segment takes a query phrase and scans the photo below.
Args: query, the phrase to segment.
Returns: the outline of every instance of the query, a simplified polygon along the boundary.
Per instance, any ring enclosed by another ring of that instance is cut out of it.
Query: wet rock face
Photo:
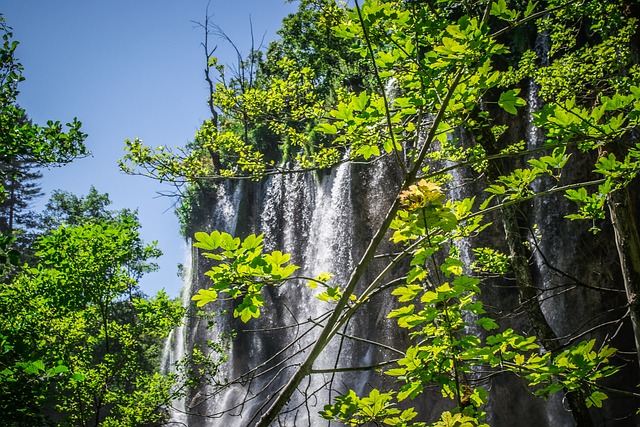
[[[279,250],[292,254],[292,262],[303,267],[297,272],[302,276],[313,277],[324,271],[335,274],[335,283],[345,282],[387,212],[400,186],[400,173],[391,161],[380,161],[372,165],[342,165],[328,173],[275,176],[260,183],[224,182],[210,196],[208,213],[189,227],[194,230],[211,231],[217,229],[242,237],[252,233],[265,233],[265,251]],[[232,306],[227,302],[207,306],[207,313],[226,311],[211,324],[208,319],[195,316],[195,309],[180,333],[174,333],[173,352],[187,354],[234,331],[228,360],[218,376],[236,382],[220,390],[206,385],[193,388],[181,407],[187,414],[174,414],[174,420],[190,426],[250,426],[265,403],[285,382],[319,332],[317,324],[328,308],[313,297],[316,292],[306,287],[304,282],[291,281],[265,292],[265,308],[261,317],[244,324],[232,316]],[[522,237],[529,247],[529,262],[546,319],[559,337],[584,332],[582,339],[599,338],[611,333],[611,328],[593,329],[596,325],[615,320],[623,315],[625,302],[611,229],[594,236],[588,232],[588,225],[568,221],[562,216],[571,209],[566,198],[558,195],[521,204],[519,218]],[[573,420],[560,395],[546,401],[532,397],[515,375],[502,375],[489,380],[490,402],[486,409],[491,426],[573,426]],[[392,385],[392,379],[369,370],[335,375],[318,374],[303,382],[281,419],[282,426],[327,425],[315,416],[326,402],[347,387],[363,393],[372,388]],[[405,348],[409,338],[386,317],[396,300],[386,293],[377,295],[346,325],[345,334],[376,341],[398,348]],[[491,312],[501,323],[523,334],[532,334],[531,326],[519,307],[518,292],[513,280],[486,279],[481,297]],[[387,350],[358,341],[337,337],[316,362],[314,369],[375,365],[398,356]],[[461,242],[459,250],[468,265],[474,260],[471,245],[502,247],[506,252],[500,214],[489,218],[494,224],[472,242]],[[632,413],[633,402],[612,397],[604,409],[593,414],[596,425],[619,426],[634,425],[630,417],[618,422],[611,419]],[[470,170],[457,172],[449,197],[482,196],[481,184]],[[210,279],[203,274],[211,267],[207,260],[193,253],[191,279],[184,287],[188,296],[210,285]],[[412,403],[428,421],[452,405],[430,391]],[[606,385],[631,390],[638,380],[636,368],[629,368],[625,375]],[[625,351],[633,351],[629,328],[622,326],[612,344]],[[385,263],[375,260],[360,286],[373,280]],[[565,179],[590,172],[585,163],[564,171]],[[392,251],[391,243],[386,243],[380,252]]]
[[[190,226],[194,230],[211,231],[215,229],[242,237],[252,233],[265,233],[265,251],[279,250],[292,254],[292,262],[302,267],[298,272],[300,276],[314,277],[323,272],[332,272],[336,283],[345,281],[386,213],[399,187],[397,171],[387,163],[381,163],[370,167],[343,165],[328,173],[275,176],[261,183],[227,183],[221,186],[211,199],[209,214]],[[252,424],[246,414],[258,413],[267,396],[274,393],[286,380],[294,365],[301,361],[304,349],[313,342],[319,330],[317,323],[330,307],[314,298],[315,292],[301,282],[289,282],[264,292],[265,308],[262,316],[245,325],[232,317],[232,307],[227,303],[207,306],[207,311],[211,313],[227,310],[212,327],[193,310],[183,331],[175,334],[173,346],[188,355],[190,350],[233,330],[237,332],[229,351],[230,359],[220,374],[229,379],[239,379],[238,383],[219,392],[208,386],[194,387],[185,401],[180,404],[189,415],[179,417],[174,413],[174,420],[192,426],[243,426]],[[291,412],[283,418],[284,425],[322,424],[316,415],[329,398],[329,386],[335,391],[345,391],[344,383],[363,393],[369,384],[381,384],[380,376],[372,371],[361,373],[347,373],[335,376],[316,375],[306,384],[309,404],[304,404],[301,394],[295,396],[289,406]],[[388,294],[375,297],[366,308],[349,322],[345,332],[365,339],[377,340],[399,346],[406,337],[398,333],[386,316],[394,299]],[[326,349],[317,363],[316,369],[374,365],[390,358],[389,352],[355,341],[337,340]],[[210,268],[209,261],[193,252],[191,282],[185,285],[185,291],[192,295],[200,289],[210,287],[209,278],[203,274]],[[374,265],[364,281],[370,281],[378,274],[379,268]]]

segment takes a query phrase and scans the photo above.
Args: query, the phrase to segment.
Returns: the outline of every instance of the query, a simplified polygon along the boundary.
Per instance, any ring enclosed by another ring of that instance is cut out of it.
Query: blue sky
[[[157,240],[165,255],[160,259],[161,270],[142,279],[142,289],[150,295],[164,287],[170,295],[178,297],[182,284],[177,275],[177,264],[183,261],[186,249],[169,198],[157,196],[157,192],[171,189],[146,178],[124,175],[119,172],[116,161],[123,155],[123,140],[139,137],[148,145],[181,145],[191,140],[200,123],[208,117],[206,83],[203,76],[204,54],[201,46],[202,30],[195,27],[192,21],[203,21],[208,3],[212,21],[220,26],[245,54],[250,46],[250,18],[256,39],[274,40],[282,18],[296,9],[297,5],[278,0],[105,0],[2,0],[0,8],[20,44],[17,54],[25,69],[26,81],[21,84],[19,101],[36,124],[51,119],[65,123],[75,117],[82,121],[84,132],[89,134],[87,145],[94,155],[64,167],[44,171],[42,186],[46,194],[38,205],[43,206],[52,190],[60,189],[80,195],[86,194],[92,184],[98,191],[108,193],[115,208],[138,208],[144,241]],[[222,63],[234,63],[235,55],[222,40],[214,40],[218,46],[216,53]]]

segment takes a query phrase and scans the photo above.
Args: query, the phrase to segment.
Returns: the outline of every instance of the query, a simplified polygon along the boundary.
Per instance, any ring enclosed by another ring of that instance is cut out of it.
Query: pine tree
[[[0,233],[13,233],[17,239],[18,246],[22,249],[26,249],[33,240],[34,235],[33,230],[37,223],[36,213],[32,209],[32,202],[42,195],[42,190],[39,183],[42,177],[41,172],[37,170],[37,166],[30,160],[15,160],[8,164],[1,164],[0,169],[3,180],[2,184],[6,190],[5,198],[0,204]]]

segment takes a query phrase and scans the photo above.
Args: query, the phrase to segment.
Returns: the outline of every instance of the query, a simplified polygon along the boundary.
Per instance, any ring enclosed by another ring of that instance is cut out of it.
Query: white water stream
[[[253,221],[260,225],[238,224],[242,186],[229,184],[220,186],[210,219],[208,233],[216,229],[241,236],[254,232],[264,233],[265,252],[276,250],[292,254],[292,262],[302,267],[295,273],[302,277],[314,277],[323,272],[331,272],[334,276],[328,284],[333,285],[344,283],[353,267],[354,216],[351,188],[351,165],[344,164],[319,178],[311,174],[298,174],[278,175],[269,179],[260,191],[264,196],[254,196],[245,208],[255,211]],[[322,289],[311,289],[306,286],[306,279],[287,282],[266,292],[262,317],[243,325],[227,315],[226,322],[232,323],[235,328],[262,329],[289,327],[274,332],[260,333],[249,331],[242,333],[234,340],[230,351],[231,359],[219,374],[232,380],[256,367],[255,376],[246,376],[236,384],[217,392],[210,387],[204,387],[194,392],[184,400],[175,402],[172,417],[173,425],[200,426],[247,426],[253,421],[247,416],[260,411],[263,397],[254,397],[265,388],[271,394],[285,381],[304,355],[304,350],[312,344],[320,330],[318,322],[331,306],[314,298]],[[317,414],[326,400],[328,391],[324,385],[328,379],[319,374],[305,384],[307,396],[302,393],[295,395],[289,405],[291,412],[282,418],[283,425],[327,425],[326,421],[319,420]],[[216,338],[230,327],[223,319],[208,332],[192,321],[174,331],[168,342],[163,366],[167,367],[187,354],[194,343],[189,340],[203,341]],[[192,294],[203,286],[208,286],[208,278],[195,277],[203,272],[198,259],[192,259],[186,276],[183,302],[188,305]],[[319,367],[334,367],[338,350],[337,344],[331,343],[317,362]],[[314,401],[321,406],[314,407]]]

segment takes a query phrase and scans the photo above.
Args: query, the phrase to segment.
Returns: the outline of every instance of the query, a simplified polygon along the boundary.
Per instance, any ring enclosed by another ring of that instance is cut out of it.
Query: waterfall
[[[230,361],[222,366],[217,375],[230,381],[226,387],[204,385],[192,390],[186,398],[175,403],[171,421],[177,425],[200,426],[244,426],[256,421],[247,418],[247,414],[259,413],[264,402],[262,395],[273,394],[286,379],[293,367],[301,361],[307,348],[314,343],[320,328],[318,324],[331,306],[314,298],[322,289],[308,289],[305,280],[295,280],[266,291],[263,315],[245,325],[230,316],[232,308],[227,302],[211,304],[210,312],[228,311],[212,328],[207,328],[192,313],[183,326],[173,332],[168,342],[163,363],[165,367],[189,352],[195,343],[214,340],[234,328],[238,334],[229,348]],[[354,264],[356,218],[359,214],[354,211],[352,165],[345,163],[326,173],[296,173],[273,176],[261,183],[241,185],[228,183],[219,186],[208,218],[202,220],[203,231],[210,232],[216,229],[242,237],[252,232],[263,232],[265,253],[276,250],[292,254],[292,262],[302,267],[297,273],[301,277],[314,277],[323,272],[333,273],[328,285],[339,285],[345,283]],[[313,376],[306,385],[308,394],[294,396],[282,421],[286,425],[327,425],[316,416],[329,395],[330,377]],[[199,289],[210,285],[204,274],[206,261],[202,260],[194,253],[183,291],[185,305],[189,304],[191,295]],[[334,367],[340,349],[338,343],[331,343],[317,363],[322,368]],[[377,166],[368,177],[378,193],[383,186],[384,167]],[[343,343],[342,348],[342,363],[349,362],[347,355],[351,353]],[[373,219],[375,208],[361,214]],[[338,388],[338,378],[334,378],[333,387]],[[360,241],[366,241],[368,236],[359,236]]]
[[[184,391],[189,388],[184,384],[184,373],[185,359],[191,352],[194,346],[194,341],[200,338],[196,332],[198,328],[199,320],[195,314],[191,300],[194,293],[198,290],[197,286],[199,282],[197,276],[202,273],[197,255],[192,248],[192,239],[187,236],[185,248],[183,278],[184,285],[181,294],[182,304],[186,309],[186,316],[182,324],[171,332],[164,346],[161,362],[161,372],[165,374],[172,373],[178,375],[179,380],[175,387],[176,398],[172,402],[168,425],[177,426],[190,426],[190,410],[189,393]],[[227,182],[217,186],[215,193],[214,206],[211,216],[208,220],[211,226],[215,229],[233,234],[236,230],[239,204],[242,194],[243,184]]]
[[[329,171],[276,175],[258,183],[246,183],[243,187],[226,184],[220,186],[207,218],[202,218],[196,229],[209,232],[215,229],[231,232],[240,237],[253,233],[264,233],[264,252],[279,250],[292,255],[291,262],[302,267],[295,274],[306,279],[327,271],[333,275],[327,285],[344,287],[355,264],[386,213],[396,194],[398,177],[392,161],[382,159],[369,166],[344,163]],[[238,334],[230,341],[229,360],[218,371],[219,381],[230,380],[226,385],[203,385],[193,388],[181,406],[177,405],[172,419],[191,427],[208,426],[248,426],[257,420],[251,416],[264,410],[265,397],[274,395],[302,360],[320,332],[320,325],[333,305],[314,298],[323,288],[311,289],[306,286],[307,279],[287,281],[280,286],[262,289],[265,305],[261,317],[244,324],[232,317],[233,308],[229,302],[219,301],[207,308],[210,313],[226,311],[211,328],[192,316],[188,319],[185,332],[175,331],[172,346],[187,345],[187,355],[192,347],[235,330]],[[292,398],[279,420],[283,426],[327,426],[317,413],[329,399],[344,391],[347,383],[359,392],[376,382],[377,374],[369,371],[363,373],[321,374],[311,375]],[[314,365],[315,369],[372,365],[390,358],[385,351],[337,337],[325,349]],[[393,321],[386,319],[393,297],[378,295],[360,311],[344,332],[367,339],[398,340],[398,333],[391,333]],[[193,284],[185,283],[185,291],[191,295],[199,289],[210,286],[210,281],[204,274],[208,268],[207,261],[194,253],[192,262]],[[375,262],[367,281],[377,274]],[[182,407],[188,415],[181,417],[175,415]]]
[[[226,231],[242,238],[252,233],[264,233],[264,252],[279,250],[292,255],[291,262],[302,267],[295,273],[301,277],[314,277],[323,272],[335,274],[328,284],[343,286],[399,191],[400,172],[389,155],[368,165],[344,163],[328,172],[278,174],[259,182],[226,182],[219,185],[211,198],[209,213],[191,224],[194,230],[210,232],[214,230]],[[194,251],[188,266],[183,298],[190,311],[184,326],[173,332],[165,350],[164,367],[210,342],[217,342],[231,336],[224,351],[230,359],[220,366],[214,381],[191,387],[184,399],[175,402],[171,420],[174,426],[201,427],[243,427],[252,425],[300,364],[319,334],[321,325],[332,305],[313,298],[323,289],[309,289],[304,279],[287,281],[280,286],[263,288],[264,306],[260,317],[245,324],[232,316],[233,304],[229,301],[219,301],[206,307],[206,314],[216,314],[215,321],[196,316],[189,297],[199,290],[212,285],[205,273],[210,267],[209,261]],[[408,339],[387,316],[396,300],[387,293],[377,295],[361,307],[342,332],[362,340],[357,341],[337,335],[312,366],[315,370],[374,365],[398,357],[387,349],[364,344],[365,340],[378,341],[390,347],[405,348]],[[373,387],[384,389],[398,387],[390,379],[370,371],[312,374],[302,382],[274,425],[287,426],[328,426],[317,414],[322,406],[348,387],[363,395]],[[491,396],[486,407],[488,423],[495,426],[520,425],[524,427],[568,425],[570,416],[562,407],[561,396],[544,401],[527,394],[521,381],[505,375],[489,378],[487,388]],[[499,279],[487,279],[481,297],[485,306],[499,315],[508,314],[518,305],[517,291],[512,282]],[[481,185],[470,170],[456,169],[447,196],[455,200],[480,194]],[[551,259],[567,271],[577,264],[589,265],[588,274],[596,261],[582,262],[577,257],[580,251],[556,239],[542,250],[555,256]],[[451,407],[437,392],[427,390],[423,396],[411,403],[425,420]],[[543,231],[563,235],[576,235],[576,226],[564,224],[561,233],[548,217],[555,213],[524,205],[522,209],[530,209],[531,221],[542,225]],[[542,287],[557,282],[537,252],[532,258],[532,268]],[[504,241],[500,228],[485,232],[472,244],[500,248]],[[548,303],[545,310],[555,325],[580,321],[567,309],[549,309]],[[371,283],[386,262],[376,258],[362,279],[362,284]],[[468,239],[456,243],[461,257],[468,266],[474,257]],[[520,331],[529,331],[526,320],[502,318],[506,325]],[[529,118],[520,128],[529,134],[528,144],[535,144]],[[396,248],[387,241],[379,249],[380,254],[392,253]],[[500,225],[499,214],[487,215],[487,220]],[[458,136],[463,143],[473,143],[462,133]],[[561,254],[552,245],[566,245]],[[594,302],[593,307],[602,306],[602,302]],[[537,95],[529,93],[530,100]]]
[[[305,252],[304,261],[305,269],[304,274],[312,277],[322,272],[330,272],[335,275],[333,281],[338,283],[346,281],[353,264],[352,250],[351,243],[353,239],[353,207],[351,201],[351,168],[348,163],[344,163],[332,171],[331,175],[323,179],[317,190],[316,203],[311,218],[311,230]]]
[[[172,331],[166,341],[163,351],[161,363],[161,372],[165,374],[173,373],[177,375],[176,364],[184,358],[187,351],[188,342],[185,339],[185,330],[186,326],[184,322]],[[185,247],[183,278],[184,284],[181,294],[181,298],[183,307],[188,307],[192,293],[193,275],[191,252],[191,240],[187,239]],[[186,425],[187,420],[185,402],[184,397],[178,396],[173,399],[172,404],[172,409],[170,413],[169,425]],[[185,385],[179,383],[176,388],[179,389]]]

